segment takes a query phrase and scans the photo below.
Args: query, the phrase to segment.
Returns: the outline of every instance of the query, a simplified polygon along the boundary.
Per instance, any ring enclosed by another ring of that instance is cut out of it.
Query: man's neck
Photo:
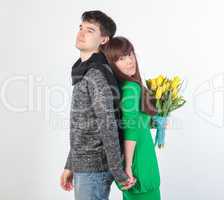
[[[93,53],[97,53],[100,51],[96,50],[95,51],[89,52],[84,51],[80,51],[80,57],[82,62],[86,61],[87,60],[91,57]]]

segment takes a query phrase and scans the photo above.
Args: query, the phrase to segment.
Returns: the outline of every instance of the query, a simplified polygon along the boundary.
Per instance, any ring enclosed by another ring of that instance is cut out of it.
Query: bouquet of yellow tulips
[[[146,80],[146,84],[151,94],[156,100],[156,107],[158,112],[156,116],[152,116],[152,122],[151,124],[152,128],[157,128],[156,138],[155,142],[155,146],[158,143],[159,148],[163,147],[165,143],[165,125],[167,121],[167,118],[171,112],[184,105],[186,101],[179,93],[180,90],[183,83],[179,77],[175,76],[171,79],[169,79],[162,75],[160,75],[155,78]]]

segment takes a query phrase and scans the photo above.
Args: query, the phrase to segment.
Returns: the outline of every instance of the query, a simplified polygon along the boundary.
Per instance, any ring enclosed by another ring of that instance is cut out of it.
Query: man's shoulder
[[[106,80],[108,77],[109,79],[108,75],[106,75],[109,70],[110,75],[109,73],[110,79],[111,78],[115,78],[114,74],[111,68],[108,64],[93,64],[88,70],[85,75],[86,76],[88,77],[101,79]]]
[[[86,72],[85,76],[89,78],[92,78],[96,80],[97,79],[102,79],[102,80],[106,79],[106,78],[101,70],[93,67],[91,68]]]
[[[116,89],[120,86],[119,85],[116,78],[114,73],[113,72],[111,68],[108,64],[102,64],[100,65],[91,65],[93,66],[89,68],[85,75],[88,80],[88,82],[93,83],[90,85],[95,86],[93,85],[97,86],[108,87],[106,88],[111,87]]]

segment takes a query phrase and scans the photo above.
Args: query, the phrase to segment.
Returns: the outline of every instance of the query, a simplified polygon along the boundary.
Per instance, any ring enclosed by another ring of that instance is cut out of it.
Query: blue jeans
[[[112,183],[114,179],[110,171],[106,171],[104,172],[75,172],[73,175],[74,192],[75,200],[108,200],[109,198],[110,190]]]

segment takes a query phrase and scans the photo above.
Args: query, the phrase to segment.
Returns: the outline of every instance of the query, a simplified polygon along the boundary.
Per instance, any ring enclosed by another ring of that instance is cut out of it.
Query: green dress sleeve
[[[137,141],[138,137],[138,121],[140,101],[140,89],[141,89],[139,84],[135,82],[125,81],[122,87],[122,95],[121,104],[122,118],[123,132],[124,136],[124,140],[130,140]]]

